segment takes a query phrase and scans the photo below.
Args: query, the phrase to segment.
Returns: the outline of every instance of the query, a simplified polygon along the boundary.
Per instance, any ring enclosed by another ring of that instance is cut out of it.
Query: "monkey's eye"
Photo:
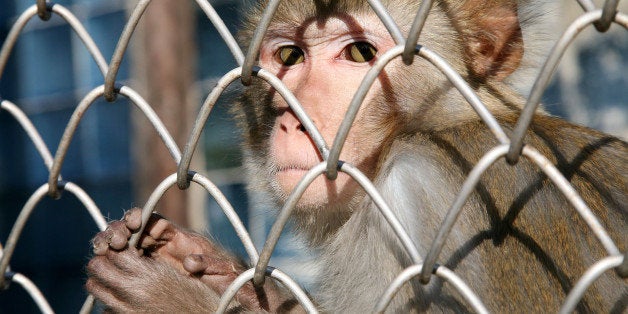
[[[291,46],[286,46],[280,47],[276,54],[277,57],[282,64],[286,66],[290,66],[298,64],[304,62],[304,53],[302,49],[293,45],[289,45]]]
[[[347,47],[348,55],[352,61],[357,62],[363,63],[364,62],[368,62],[374,59],[377,53],[377,49],[374,46],[367,42],[356,42],[351,44]]]

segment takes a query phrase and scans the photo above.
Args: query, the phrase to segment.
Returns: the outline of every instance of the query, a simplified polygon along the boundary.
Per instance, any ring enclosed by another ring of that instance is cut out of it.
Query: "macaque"
[[[367,95],[339,158],[355,166],[372,180],[411,237],[422,257],[426,255],[448,210],[471,169],[484,154],[499,143],[457,89],[429,62],[417,56],[409,67],[399,57],[384,69]],[[556,313],[575,283],[594,262],[608,255],[581,217],[538,167],[524,157],[511,166],[503,157],[482,176],[437,260],[464,280],[492,313]],[[350,102],[365,73],[382,54],[396,45],[393,39],[366,1],[282,1],[262,44],[257,65],[279,77],[296,96],[326,141],[331,144]],[[127,247],[128,237],[139,228],[139,210],[132,210],[93,239],[95,255],[88,265],[87,290],[113,311],[212,312],[219,297],[239,273],[250,268],[204,237],[178,228],[160,216],[152,217],[137,248]],[[334,181],[321,174],[303,194],[293,216],[296,231],[321,252],[319,285],[311,294],[315,305],[325,313],[369,313],[392,280],[406,267],[414,264],[369,196],[348,175],[340,172]],[[436,0],[418,42],[439,54],[466,79],[509,136],[526,100],[513,87],[534,80],[523,73],[535,64],[528,59],[538,38],[523,35],[545,12],[546,1]],[[567,122],[538,110],[524,140],[543,154],[561,171],[587,203],[622,252],[628,250],[628,144],[617,138]],[[308,169],[324,161],[306,130],[282,97],[263,80],[255,78],[233,110],[244,135],[244,156],[252,190],[268,192],[280,207]],[[399,291],[388,307],[389,312],[470,312],[470,307],[450,285],[435,277],[426,286],[413,279]],[[263,287],[245,286],[232,303],[231,311],[299,312],[303,310],[286,290],[269,278]],[[610,270],[590,287],[576,309],[584,313],[620,313],[626,311],[628,296],[626,281]],[[413,1],[383,1],[403,33],[407,33],[420,3]],[[243,45],[248,44],[265,4],[261,4],[251,11],[240,34]]]

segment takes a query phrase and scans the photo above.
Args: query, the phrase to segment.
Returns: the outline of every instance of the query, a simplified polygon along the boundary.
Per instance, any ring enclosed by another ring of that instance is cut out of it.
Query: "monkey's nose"
[[[307,133],[307,131],[303,124],[299,122],[298,123],[294,129],[294,130],[299,131],[305,133]],[[286,126],[282,126],[286,132],[287,131],[288,131]]]
[[[300,123],[301,122],[297,123],[295,127],[290,127],[289,125],[285,124],[281,124],[280,127],[283,131],[288,132],[289,132],[292,130],[294,130],[306,133],[307,131],[305,127]]]
[[[290,133],[293,132],[301,132],[306,133],[307,131],[303,124],[299,120],[291,109],[288,108],[281,112],[278,118],[279,123],[279,127],[280,127],[282,131]]]

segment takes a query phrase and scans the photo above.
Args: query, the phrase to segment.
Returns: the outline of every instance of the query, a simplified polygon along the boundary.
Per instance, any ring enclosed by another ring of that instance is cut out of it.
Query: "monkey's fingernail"
[[[95,238],[93,241],[93,253],[96,255],[102,255],[106,254],[108,247],[107,243],[101,240],[103,239],[100,238]]]
[[[183,265],[184,269],[192,274],[203,272],[209,265],[209,264],[205,256],[201,254],[189,254],[191,255],[186,256],[183,262]]]

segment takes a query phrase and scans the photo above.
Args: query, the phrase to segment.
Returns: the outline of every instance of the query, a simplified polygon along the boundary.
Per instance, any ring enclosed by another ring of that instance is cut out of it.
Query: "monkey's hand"
[[[147,223],[137,245],[139,254],[168,264],[184,274],[189,274],[184,270],[183,263],[185,257],[191,254],[201,254],[218,257],[222,259],[231,259],[237,263],[235,259],[201,235],[183,230],[154,212]],[[128,248],[128,242],[132,233],[136,233],[141,227],[141,217],[142,213],[140,208],[134,208],[126,212],[122,220],[112,222],[106,230],[97,234],[93,240],[94,254],[98,256],[107,254],[108,250],[120,251]]]
[[[140,255],[136,249],[131,248],[123,251],[108,250],[105,254],[95,256],[89,263],[87,267],[89,277],[86,284],[87,290],[106,306],[106,312],[123,313],[193,313],[214,312],[219,301],[219,295],[196,278],[184,275],[164,262]],[[235,311],[242,308],[236,302],[232,302]]]
[[[153,304],[158,304],[159,313],[171,307],[176,310],[188,309],[192,312],[213,311],[218,303],[219,297],[237,276],[245,270],[243,264],[227,252],[200,235],[182,230],[156,213],[151,216],[140,238],[137,249],[128,247],[128,241],[132,233],[137,232],[141,225],[141,210],[136,208],[127,212],[121,221],[112,222],[108,228],[93,239],[94,257],[87,266],[89,277],[86,286],[89,292],[113,310],[120,311],[151,311]],[[248,282],[235,296],[236,302],[231,303],[239,309],[253,310],[257,312],[265,310],[275,311],[294,307],[294,302],[283,296],[280,290],[269,280],[263,288],[256,289]]]

